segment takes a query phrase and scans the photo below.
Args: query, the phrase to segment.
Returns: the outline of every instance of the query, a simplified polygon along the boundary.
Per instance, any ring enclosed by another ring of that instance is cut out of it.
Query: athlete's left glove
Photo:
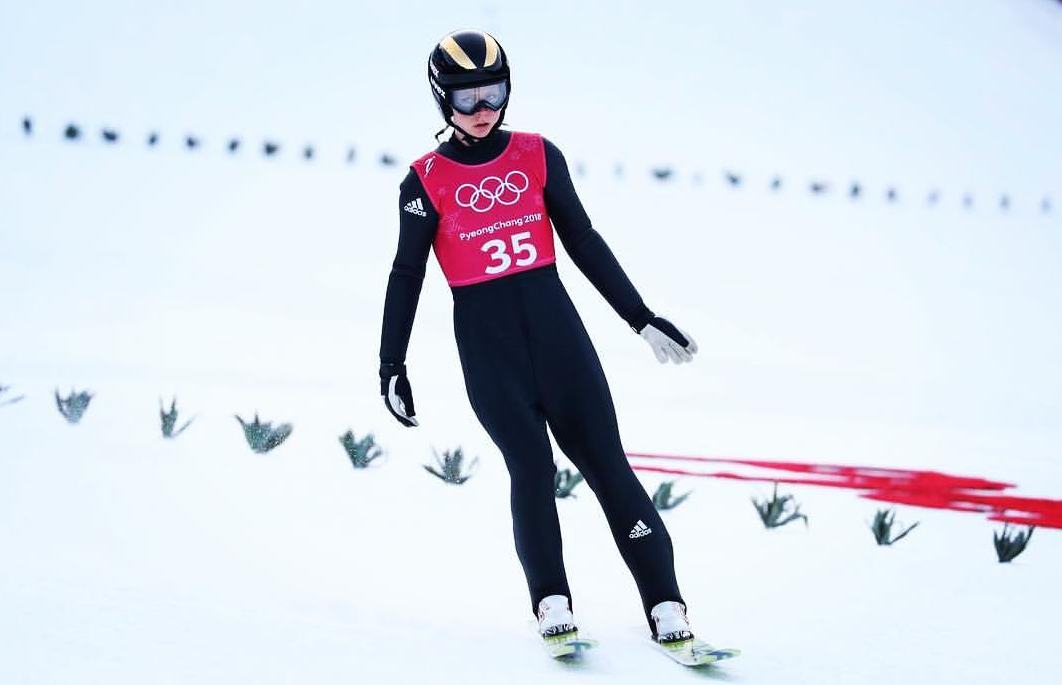
[[[666,363],[669,359],[677,364],[692,361],[693,356],[698,350],[697,344],[691,336],[675,326],[668,320],[655,315],[638,333],[649,343],[660,363]]]
[[[415,418],[415,412],[410,384],[406,375],[406,369],[404,364],[382,363],[380,367],[381,393],[385,404],[390,413],[403,425],[409,427],[414,427],[420,425]]]

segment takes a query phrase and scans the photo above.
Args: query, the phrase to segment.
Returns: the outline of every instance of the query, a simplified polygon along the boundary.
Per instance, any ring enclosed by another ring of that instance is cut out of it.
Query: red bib
[[[545,150],[541,135],[513,132],[506,148],[498,158],[485,164],[463,165],[434,152],[425,155],[412,164],[440,218],[433,245],[437,259],[450,286],[469,285],[555,263],[553,232],[544,201],[543,190],[546,180]]]

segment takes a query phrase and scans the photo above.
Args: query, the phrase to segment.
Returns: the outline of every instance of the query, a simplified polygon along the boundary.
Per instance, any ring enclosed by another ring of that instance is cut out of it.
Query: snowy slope
[[[180,440],[166,444],[154,431],[152,388],[135,382],[109,382],[79,427],[66,427],[48,403],[35,399],[5,409],[3,474],[2,641],[7,682],[229,682],[242,679],[263,682],[538,682],[545,678],[596,676],[624,682],[686,675],[644,646],[638,599],[590,493],[560,503],[569,569],[581,621],[604,645],[581,665],[548,663],[529,634],[523,583],[509,540],[506,479],[498,455],[484,452],[480,473],[462,488],[447,486],[419,471],[427,449],[391,449],[388,463],[370,472],[353,472],[334,438],[347,424],[333,405],[343,394],[293,391],[282,407],[297,426],[290,441],[265,457],[248,451],[234,421],[205,397],[237,394],[221,387],[192,388],[186,395],[204,413]],[[969,514],[903,510],[900,517],[921,527],[894,548],[876,548],[865,525],[875,507],[848,494],[797,488],[811,524],[764,532],[747,499],[768,489],[749,484],[685,482],[696,490],[689,501],[665,517],[677,547],[679,575],[697,627],[711,640],[744,648],[745,655],[719,669],[740,682],[1037,682],[1040,670],[1061,665],[1050,646],[1059,604],[1053,586],[1061,553],[1058,533],[1042,529],[1025,555],[1008,567],[995,563],[988,524]],[[29,386],[36,399],[47,389]]]
[[[1013,482],[1022,496],[1061,498],[1062,332],[1062,225],[1035,204],[1058,180],[1060,102],[1044,84],[1062,68],[1062,14],[1052,2],[824,4],[774,11],[732,2],[626,16],[582,9],[558,27],[554,5],[470,10],[459,19],[441,7],[375,10],[379,30],[348,43],[355,9],[319,9],[292,17],[275,5],[248,19],[242,6],[178,14],[106,4],[73,28],[52,27],[45,9],[30,9],[4,25],[4,81],[45,133],[24,140],[13,125],[0,126],[0,291],[3,295],[0,380],[28,398],[0,409],[0,677],[4,683],[463,682],[697,680],[645,647],[638,599],[589,490],[559,504],[578,619],[603,645],[581,665],[549,663],[529,634],[526,592],[510,540],[507,478],[499,455],[467,407],[453,340],[449,292],[432,260],[410,347],[409,368],[422,427],[404,430],[385,413],[375,392],[382,295],[395,243],[396,186],[404,170],[374,164],[378,150],[398,150],[403,161],[423,151],[436,124],[421,81],[423,46],[462,21],[494,29],[525,72],[514,93],[513,127],[543,130],[588,171],[576,181],[586,207],[649,305],[694,334],[703,350],[692,366],[662,368],[561,254],[561,273],[606,365],[627,449],[940,470]],[[793,486],[811,525],[764,531],[748,500],[769,490],[758,484],[685,479],[691,500],[664,516],[676,545],[679,577],[696,629],[716,644],[743,648],[743,657],[712,670],[717,679],[753,683],[1038,683],[1062,666],[1056,640],[1062,534],[1040,528],[1024,556],[1008,566],[995,563],[990,524],[980,515],[900,507],[899,519],[922,524],[894,548],[877,548],[865,526],[876,506],[849,492]],[[586,74],[602,91],[588,100],[555,81],[567,53],[540,55],[543,34],[600,47],[611,33],[643,26],[648,45],[681,45],[675,58],[701,57],[671,78],[711,84],[672,112],[706,132],[698,145],[683,149],[675,128],[632,140],[623,157],[614,142],[654,113],[623,95],[609,59],[593,57]],[[246,121],[254,134],[356,141],[362,154],[355,166],[225,155],[217,143]],[[58,141],[69,116],[183,134],[186,126],[204,128],[213,144],[191,156],[170,138],[158,149]],[[422,472],[432,450],[461,446],[481,459],[479,473],[463,488],[448,487]],[[267,456],[249,452],[233,414],[294,423],[293,437]],[[380,468],[355,473],[336,440],[347,429],[375,433],[390,456]],[[879,199],[812,198],[795,187],[821,174],[842,185],[858,174]],[[391,42],[394,67],[365,74],[357,99],[342,88],[353,79],[352,44],[377,53]],[[173,396],[195,423],[173,443],[158,437],[157,398]],[[65,425],[50,394],[89,388],[97,395],[80,426]],[[967,190],[1014,192],[1013,211],[963,211],[956,198]],[[947,202],[935,210],[907,194],[894,206],[879,197],[897,178],[922,191],[941,182]],[[643,170],[664,161],[682,166],[674,183],[656,184]],[[746,185],[730,190],[719,174],[729,164],[745,164]],[[393,99],[394,113],[364,106],[363,92]],[[785,172],[793,184],[777,195],[764,190],[772,174]],[[55,59],[39,47],[46,36],[70,46]],[[201,50],[191,52],[180,35],[197,29]],[[295,31],[307,49],[279,48]]]

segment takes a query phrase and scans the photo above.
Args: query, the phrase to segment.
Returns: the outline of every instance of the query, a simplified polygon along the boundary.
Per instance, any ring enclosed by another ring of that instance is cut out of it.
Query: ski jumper
[[[555,594],[571,597],[562,557],[562,540],[555,499],[555,467],[547,426],[561,449],[582,474],[602,506],[618,549],[636,581],[647,618],[653,605],[669,600],[682,602],[675,576],[672,542],[660,516],[628,463],[621,442],[612,398],[601,364],[580,318],[557,274],[551,223],[574,262],[616,310],[637,331],[652,317],[600,235],[592,228],[574,190],[563,155],[550,142],[535,134],[497,131],[472,148],[452,139],[415,162],[401,187],[399,245],[387,288],[381,345],[381,362],[404,362],[428,252],[432,247],[454,295],[453,323],[467,394],[475,415],[502,454],[510,477],[513,528],[517,553],[526,575],[533,613],[542,597]]]

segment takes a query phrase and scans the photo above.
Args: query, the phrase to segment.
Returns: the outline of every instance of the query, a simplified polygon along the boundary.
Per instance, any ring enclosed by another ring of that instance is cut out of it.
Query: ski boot
[[[576,656],[597,644],[596,640],[581,637],[574,621],[568,598],[562,595],[550,595],[539,601],[537,613],[539,632],[547,652],[552,657]]]

